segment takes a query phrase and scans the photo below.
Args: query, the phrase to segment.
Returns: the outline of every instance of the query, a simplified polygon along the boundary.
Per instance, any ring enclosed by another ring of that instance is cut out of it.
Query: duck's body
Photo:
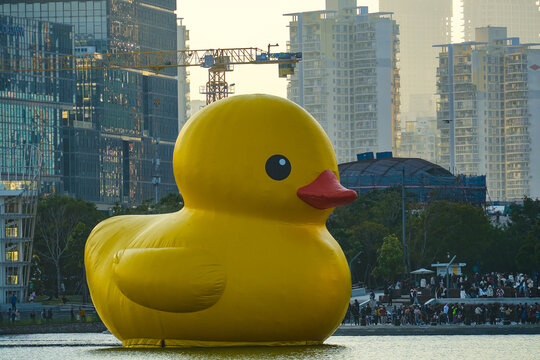
[[[185,200],[185,206],[180,212],[164,215],[122,216],[109,219],[96,226],[87,242],[85,256],[88,280],[93,301],[104,323],[127,346],[205,346],[307,344],[322,343],[338,326],[346,311],[350,294],[350,277],[346,260],[339,246],[326,229],[325,221],[331,210],[324,208],[351,201],[352,195],[336,183],[337,164],[330,145],[322,130],[308,114],[288,101],[267,96],[253,96],[227,100],[224,107],[212,106],[201,119],[192,119],[182,131],[175,148],[174,165],[176,178]],[[262,129],[265,138],[246,139],[246,144],[213,144],[211,140],[215,135],[227,140],[235,134],[252,136],[257,129]],[[288,126],[293,134],[281,133],[278,140],[272,140],[271,131],[277,126],[279,130]],[[318,191],[329,184],[338,190],[321,196]],[[235,103],[242,116],[232,117],[230,105]],[[231,119],[227,127],[219,123],[218,115]],[[246,113],[256,120],[245,122]],[[283,119],[285,113],[297,120]],[[300,160],[308,158],[308,165],[302,165]],[[205,132],[210,138],[196,137]],[[324,142],[314,146],[312,140]],[[278,115],[273,125],[268,122]]]
[[[98,268],[89,278],[89,283],[105,283],[110,275],[114,254],[125,249],[190,249],[205,256],[217,265],[209,270],[223,273],[211,278],[218,284],[216,292],[220,293],[220,279],[224,282],[223,291],[214,305],[198,311],[177,313],[152,309],[130,301],[118,288],[115,282],[109,282],[108,288],[100,287],[92,291],[93,302],[100,303],[100,315],[111,332],[121,339],[125,346],[149,345],[161,346],[163,339],[166,346],[211,346],[253,344],[296,344],[321,343],[336,329],[347,308],[350,285],[346,261],[338,245],[324,227],[300,226],[284,223],[276,223],[255,219],[232,226],[239,219],[223,214],[211,217],[186,210],[164,216],[126,216],[115,218],[94,231],[96,237],[110,225],[131,230],[115,240],[113,245],[105,251],[89,244],[87,251],[106,252],[109,256],[99,257],[94,265]],[[149,276],[164,291],[150,294],[156,303],[170,301],[170,294],[164,294],[177,283],[190,280],[177,277],[183,266],[194,268],[187,274],[200,279],[202,274],[196,272],[197,264],[178,263],[167,265],[180,270],[163,274],[142,270],[136,277]],[[154,235],[150,238],[144,235],[134,240],[129,234],[139,229]],[[174,225],[184,224],[188,227],[202,229],[195,232],[182,232],[183,227]],[[315,245],[311,242],[315,236],[320,240]],[[255,231],[259,233],[255,239],[251,234]]]

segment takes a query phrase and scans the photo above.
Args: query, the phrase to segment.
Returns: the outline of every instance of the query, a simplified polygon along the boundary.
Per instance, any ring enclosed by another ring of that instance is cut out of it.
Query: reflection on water
[[[476,360],[513,359],[525,360],[540,359],[540,335],[464,336],[337,336],[329,338],[325,345],[304,347],[269,347],[162,349],[126,349],[120,347],[120,342],[109,334],[35,334],[24,335],[0,336],[0,359],[16,359],[35,360],[58,359],[64,360],[79,359],[118,359],[153,360],[176,359],[180,360],[268,359],[286,360],[293,359],[364,359],[368,360],[377,359],[391,360],[404,359],[472,359]]]
[[[156,350],[128,349],[119,348],[111,349],[101,349],[89,351],[98,358],[102,356],[108,358],[118,358],[115,356],[124,356],[131,359],[145,358],[146,359],[190,359],[194,360],[251,359],[278,359],[282,360],[289,359],[340,359],[347,350],[346,346],[328,345],[320,345],[322,346],[299,347],[253,347],[231,348],[213,348],[205,349],[201,348],[189,349],[160,349]]]

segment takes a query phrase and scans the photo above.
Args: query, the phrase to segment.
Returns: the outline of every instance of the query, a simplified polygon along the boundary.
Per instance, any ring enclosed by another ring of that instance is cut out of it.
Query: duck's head
[[[334,207],[348,203],[356,199],[356,193],[341,186],[338,179],[338,168],[333,148],[325,132],[315,119],[299,106],[288,100],[268,95],[242,95],[225,99],[208,106],[193,116],[182,129],[175,146],[173,163],[176,181],[187,208],[240,213],[288,221],[324,222]]]

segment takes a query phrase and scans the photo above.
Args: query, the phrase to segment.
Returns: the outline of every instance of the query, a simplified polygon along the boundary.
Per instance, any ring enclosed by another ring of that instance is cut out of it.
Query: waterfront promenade
[[[525,324],[495,325],[442,325],[434,326],[430,325],[420,326],[410,325],[399,326],[387,325],[356,326],[350,325],[341,325],[332,336],[389,336],[442,335],[519,335],[540,334],[540,324],[529,325]],[[17,334],[52,333],[100,333],[108,330],[100,321],[82,323],[78,322],[70,323],[36,324],[14,325],[6,325],[0,326],[0,335]]]
[[[344,325],[340,326],[333,336],[412,336],[421,335],[423,336],[430,335],[521,335],[540,334],[540,324],[528,325],[517,324],[509,325],[474,325],[470,326],[460,325],[442,325],[434,326],[430,325],[418,326],[414,325],[396,326],[388,324],[387,325],[365,326],[354,326]]]

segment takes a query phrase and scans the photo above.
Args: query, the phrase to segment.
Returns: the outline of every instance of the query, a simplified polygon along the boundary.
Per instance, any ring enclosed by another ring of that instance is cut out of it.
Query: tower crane
[[[270,48],[277,45],[268,45],[268,51],[266,52],[258,48],[239,48],[188,50],[134,52],[102,53],[85,53],[73,55],[53,57],[41,57],[37,55],[32,58],[24,59],[0,59],[0,73],[45,71],[47,72],[92,69],[129,69],[150,70],[157,74],[164,69],[172,67],[178,67],[199,66],[208,69],[209,73],[208,81],[200,93],[206,94],[206,105],[233,94],[233,87],[226,82],[225,76],[226,72],[233,71],[234,65],[251,64],[278,64],[279,77],[285,77],[294,73],[295,64],[301,60],[303,53],[291,53],[287,52],[275,53],[270,52]]]

